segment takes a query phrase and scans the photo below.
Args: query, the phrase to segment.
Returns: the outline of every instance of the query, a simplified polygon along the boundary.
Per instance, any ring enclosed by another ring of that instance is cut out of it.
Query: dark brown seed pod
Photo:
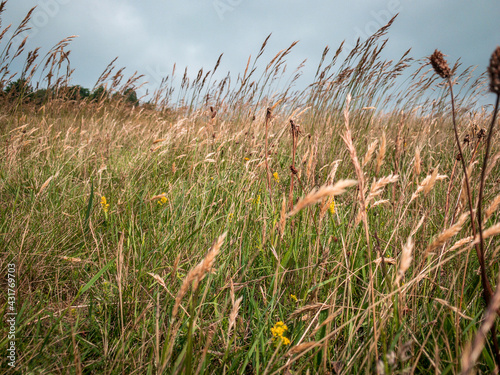
[[[490,64],[488,68],[488,72],[490,77],[490,88],[491,92],[495,93],[500,96],[500,47],[497,47],[493,53],[490,59]]]
[[[443,78],[446,79],[450,78],[452,74],[451,70],[447,62],[444,58],[444,56],[440,51],[436,49],[434,53],[430,56],[430,61],[433,68],[436,73]]]

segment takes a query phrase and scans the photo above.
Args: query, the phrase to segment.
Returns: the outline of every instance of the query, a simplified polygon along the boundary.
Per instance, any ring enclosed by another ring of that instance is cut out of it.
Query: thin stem
[[[267,110],[265,122],[265,162],[267,177],[267,182],[269,193],[270,198],[271,200],[272,192],[271,181],[271,177],[268,161],[268,126],[269,120],[271,117],[271,110],[269,107]]]
[[[450,90],[452,109],[452,115],[455,137],[460,159],[464,173],[465,182],[471,221],[471,223],[474,239],[477,233],[476,228],[473,211],[472,197],[466,164],[460,143],[456,122],[455,107],[451,78],[448,78],[448,83]],[[487,277],[483,253],[479,244],[476,244],[475,246],[480,266],[481,278],[483,289],[483,295],[487,305],[493,294],[491,285]]]
[[[480,243],[479,242],[483,263],[484,265],[484,241],[482,229],[482,203],[486,176],[486,172],[489,154],[491,146],[491,140],[498,110],[500,99],[500,95],[497,95],[493,114],[487,138],[485,155],[484,155],[482,172],[481,177],[478,201],[477,215]],[[498,341],[496,335],[496,327],[494,323],[490,331],[492,336],[493,344],[495,351],[495,358],[498,368],[500,368],[500,351]],[[485,295],[485,299],[488,305],[489,305],[492,300],[493,292],[489,295]]]
[[[482,230],[482,202],[483,198],[484,188],[486,177],[486,171],[491,144],[491,140],[493,132],[499,105],[500,95],[497,95],[496,100],[492,121],[489,130],[486,143],[486,149],[484,157],[481,177],[479,193],[478,200],[477,217],[479,233],[480,241],[479,245],[482,257],[483,268],[485,263],[484,258],[484,242]],[[493,293],[490,293],[488,297],[488,304]]]
[[[488,135],[485,155],[483,160],[483,164],[478,201],[478,209],[477,216],[480,241],[475,247],[480,265],[481,277],[483,289],[483,298],[487,306],[489,305],[493,295],[493,291],[486,274],[486,267],[484,257],[484,243],[482,231],[482,211],[481,206],[483,195],[486,170],[491,143],[491,140],[499,104],[500,95],[497,95],[493,116]],[[451,79],[448,77],[448,81],[451,97],[453,124],[457,146],[459,150],[460,158],[464,171],[471,221],[474,237],[476,237],[476,232],[473,213],[472,199],[469,182],[467,174],[467,170],[461,147],[456,124],[454,99]],[[492,339],[496,364],[500,368],[500,353],[498,341],[496,335],[496,328],[494,324],[490,331]]]

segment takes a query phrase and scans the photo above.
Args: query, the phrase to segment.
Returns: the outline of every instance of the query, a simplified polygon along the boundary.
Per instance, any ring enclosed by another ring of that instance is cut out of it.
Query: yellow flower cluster
[[[298,300],[296,296],[297,295],[291,294],[290,294],[290,298],[295,302],[298,302]]]
[[[290,345],[290,340],[284,336],[284,334],[288,329],[288,328],[282,321],[278,321],[271,329],[271,332],[275,341],[278,343],[281,342],[282,345]]]
[[[279,176],[277,172],[274,172],[273,175],[274,178],[277,183],[279,183]]]
[[[104,212],[107,213],[109,209],[109,205],[110,206],[107,202],[107,200],[105,196],[102,196],[101,199],[101,205]]]
[[[165,195],[166,195],[166,193],[162,193],[163,195],[158,201],[158,203],[160,206],[165,204],[168,200]]]
[[[259,205],[261,200],[261,198],[260,193],[254,200],[254,204],[257,205]]]
[[[228,216],[228,221],[231,222],[233,221],[234,214],[232,213],[231,212]]]
[[[335,213],[335,201],[333,197],[330,198],[329,210],[332,215]]]

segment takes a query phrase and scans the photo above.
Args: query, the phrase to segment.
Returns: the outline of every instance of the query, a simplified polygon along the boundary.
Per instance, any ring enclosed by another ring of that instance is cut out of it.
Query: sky
[[[249,56],[255,57],[266,37],[272,33],[263,58],[264,65],[279,51],[285,49],[294,41],[299,41],[287,58],[288,65],[293,69],[307,58],[301,85],[311,84],[323,50],[328,45],[334,52],[344,39],[347,47],[354,45],[357,38],[365,39],[395,15],[399,14],[388,33],[389,41],[383,56],[397,61],[406,50],[412,49],[410,56],[419,59],[429,55],[437,48],[445,54],[450,63],[460,58],[465,66],[478,65],[477,72],[485,72],[492,52],[500,43],[500,0],[355,0],[347,1],[307,0],[266,0],[44,0],[8,0],[2,19],[2,28],[11,23],[16,27],[29,9],[37,5],[31,21],[27,49],[41,47],[45,53],[61,39],[73,35],[79,35],[69,46],[71,65],[75,70],[71,83],[92,88],[99,76],[114,58],[118,57],[117,66],[126,68],[125,73],[130,75],[136,71],[145,75],[146,88],[152,89],[167,75],[171,73],[174,62],[178,73],[182,74],[186,65],[192,78],[201,67],[206,71],[213,68],[220,54],[224,54],[218,71],[223,77],[229,70],[234,77],[244,71]],[[21,70],[22,62],[16,68]]]

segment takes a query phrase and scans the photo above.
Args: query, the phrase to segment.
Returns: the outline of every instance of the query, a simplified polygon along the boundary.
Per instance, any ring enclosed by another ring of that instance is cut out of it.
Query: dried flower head
[[[444,56],[440,51],[436,50],[435,51],[430,57],[430,61],[433,68],[436,73],[440,76],[445,79],[450,78],[452,74],[451,70],[447,62],[444,58]]]
[[[497,47],[493,53],[490,60],[490,64],[488,68],[488,72],[490,77],[490,88],[491,92],[495,93],[500,96],[500,47]]]

